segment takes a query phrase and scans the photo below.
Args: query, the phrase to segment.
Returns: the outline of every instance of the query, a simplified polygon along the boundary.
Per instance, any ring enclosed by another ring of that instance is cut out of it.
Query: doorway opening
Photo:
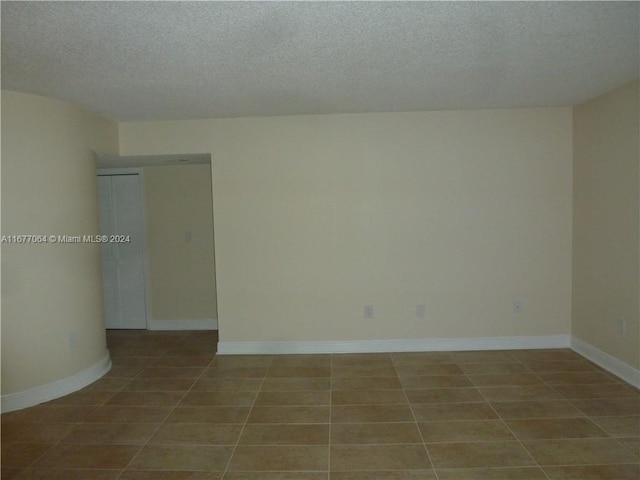
[[[210,154],[164,155],[158,156],[118,156],[97,154],[101,234],[114,242],[105,244],[103,250],[103,282],[106,328],[161,330],[169,331],[218,330],[217,311],[211,158]],[[141,260],[138,265],[129,261],[125,244],[131,249],[139,243],[141,248]],[[142,274],[131,275],[129,270],[141,265]],[[130,211],[140,211],[138,227]],[[127,296],[141,289],[143,293],[132,299]],[[138,243],[132,236],[136,232],[140,239]],[[140,201],[138,209],[134,204],[136,197]]]

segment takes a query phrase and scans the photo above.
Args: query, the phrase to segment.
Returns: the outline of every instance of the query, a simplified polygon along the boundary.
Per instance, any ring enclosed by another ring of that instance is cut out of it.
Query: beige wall
[[[210,165],[170,165],[143,167],[150,281],[151,317],[154,320],[217,319],[216,308],[211,176]],[[187,232],[191,235],[190,241]]]
[[[575,336],[636,368],[640,367],[639,321],[640,311],[639,250],[639,118],[639,82],[634,82],[574,108],[574,128],[573,303],[572,329]],[[627,336],[619,335],[617,324],[621,319],[627,322]]]
[[[16,393],[69,377],[93,365],[106,355],[106,350],[103,318],[99,246],[87,244],[4,244],[2,248],[2,395]],[[2,91],[2,234],[82,235],[98,233],[97,187],[92,149],[108,152],[118,152],[118,124],[60,101],[8,91]]]
[[[276,341],[392,339],[569,334],[571,313],[571,108],[303,116],[119,124],[121,155],[212,152],[212,164],[220,336],[222,341]],[[363,320],[363,304],[374,304],[375,318]],[[416,318],[416,304],[426,304],[426,319]],[[523,311],[514,314],[513,300],[522,300]]]

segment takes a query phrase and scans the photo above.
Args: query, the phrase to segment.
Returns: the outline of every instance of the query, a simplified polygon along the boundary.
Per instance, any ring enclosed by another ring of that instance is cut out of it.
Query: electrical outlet
[[[426,308],[424,304],[418,304],[416,307],[416,317],[419,318],[425,318],[426,316]]]
[[[76,332],[70,332],[68,337],[69,343],[69,347],[74,348],[77,346],[78,342],[78,336]]]
[[[374,310],[373,305],[364,305],[364,319],[372,319],[374,316]]]
[[[514,313],[520,313],[522,310],[522,302],[519,300],[515,300],[513,304],[513,309]]]

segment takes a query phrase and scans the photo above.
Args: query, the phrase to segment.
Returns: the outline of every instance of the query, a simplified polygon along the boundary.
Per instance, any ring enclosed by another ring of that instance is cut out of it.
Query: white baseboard
[[[589,360],[637,388],[640,388],[640,371],[592,345],[581,340],[574,336],[571,339],[571,348]]]
[[[217,319],[181,319],[155,320],[148,319],[147,330],[165,331],[186,330],[218,330],[218,323]]]
[[[100,360],[91,366],[69,377],[55,381],[54,382],[31,389],[1,396],[1,412],[5,413],[29,407],[70,394],[79,390],[99,379],[111,369],[111,362],[108,351]]]
[[[437,351],[491,350],[555,348],[570,348],[571,335],[551,335],[549,336],[503,337],[457,338],[427,339],[351,341],[313,341],[291,342],[219,342],[217,351],[219,355],[238,354],[298,354],[321,353],[365,353],[388,352]]]

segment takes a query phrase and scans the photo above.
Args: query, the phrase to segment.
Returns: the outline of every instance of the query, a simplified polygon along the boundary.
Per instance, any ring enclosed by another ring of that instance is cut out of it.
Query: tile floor
[[[214,356],[216,332],[162,332],[110,331],[107,338],[114,366],[109,374],[83,390],[39,406],[2,415],[2,479],[105,480],[478,480],[592,479],[633,480],[640,479],[640,393],[570,350],[544,350],[381,354]]]

